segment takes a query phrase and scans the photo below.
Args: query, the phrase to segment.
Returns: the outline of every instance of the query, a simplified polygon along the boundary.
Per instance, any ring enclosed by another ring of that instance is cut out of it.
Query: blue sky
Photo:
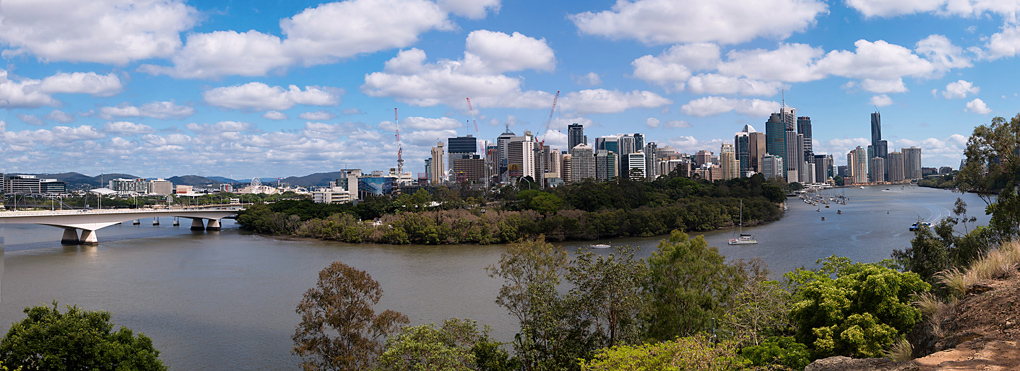
[[[1019,1],[949,0],[882,1],[750,0],[513,1],[489,0],[352,0],[330,3],[299,1],[57,0],[5,0],[0,6],[0,108],[0,171],[39,173],[75,171],[91,175],[116,172],[151,177],[191,174],[246,177],[303,175],[349,167],[380,171],[395,166],[397,149],[393,110],[398,108],[406,170],[424,172],[423,159],[437,139],[469,134],[492,140],[508,125],[517,134],[529,129],[555,148],[565,149],[567,124],[582,122],[589,137],[639,132],[651,141],[689,153],[704,149],[715,152],[747,123],[762,131],[769,113],[778,110],[784,91],[786,104],[812,119],[816,153],[830,153],[842,165],[848,149],[870,143],[870,112],[882,112],[883,135],[895,149],[916,145],[923,148],[923,166],[958,166],[968,137],[975,126],[1018,113],[1016,59],[1020,49]],[[547,132],[546,125],[556,91],[561,93]]]

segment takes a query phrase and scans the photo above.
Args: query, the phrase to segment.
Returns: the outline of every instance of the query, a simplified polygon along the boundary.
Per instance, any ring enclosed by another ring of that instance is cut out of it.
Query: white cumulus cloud
[[[188,117],[194,114],[194,107],[178,105],[172,101],[157,101],[144,104],[139,107],[125,102],[117,106],[109,107],[101,107],[99,110],[99,116],[105,119],[110,120],[119,117],[146,117],[160,119],[180,119]]]
[[[96,62],[123,65],[136,60],[169,56],[181,44],[179,34],[194,26],[198,14],[195,9],[178,0],[92,0],[88,1],[68,0],[49,0],[44,3],[34,0],[3,0],[2,23],[0,39],[11,48],[3,51],[4,56],[24,54],[31,54],[44,61]]]
[[[339,88],[312,86],[306,86],[304,90],[295,85],[290,85],[287,89],[277,86],[271,87],[261,82],[252,82],[247,84],[225,87],[214,88],[203,93],[204,100],[211,105],[219,107],[237,109],[266,110],[283,110],[291,108],[299,104],[305,105],[334,106],[339,104],[343,90]]]
[[[574,14],[569,17],[582,33],[608,37],[614,39],[633,39],[649,44],[688,43],[693,42],[717,42],[727,44],[746,42],[760,37],[783,39],[795,32],[804,31],[816,22],[816,17],[827,12],[826,3],[813,0],[742,0],[724,1],[672,0],[618,0],[610,10]]]
[[[306,120],[313,121],[324,121],[332,119],[336,117],[336,115],[332,113],[325,111],[319,110],[321,111],[310,112],[306,112],[299,114],[299,118]]]
[[[119,122],[109,122],[104,125],[104,131],[116,134],[150,134],[155,132],[155,129],[146,125],[123,121]]]
[[[984,115],[990,113],[992,111],[986,104],[986,103],[981,100],[976,98],[966,104],[966,110],[971,112]]]
[[[869,104],[879,107],[889,106],[893,103],[892,99],[886,94],[874,95],[869,101]]]
[[[972,85],[974,83],[963,80],[959,80],[955,82],[948,83],[942,94],[946,99],[965,98],[969,94],[976,94],[980,92],[980,88]]]

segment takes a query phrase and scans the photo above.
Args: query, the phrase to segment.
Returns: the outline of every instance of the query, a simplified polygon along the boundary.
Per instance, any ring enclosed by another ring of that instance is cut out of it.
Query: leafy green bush
[[[796,285],[795,297],[797,301],[791,313],[796,330],[796,340],[810,347],[815,358],[839,355],[858,357],[881,357],[883,351],[897,341],[921,319],[920,310],[911,306],[912,294],[928,291],[932,287],[913,272],[900,272],[879,264],[852,263],[847,259],[833,256],[824,260],[823,268],[814,272],[801,269],[787,273],[786,277]]]
[[[591,361],[581,361],[581,369],[585,371],[634,370],[662,370],[666,371],[693,370],[713,370],[726,371],[747,369],[749,362],[738,356],[735,343],[725,341],[714,345],[707,335],[702,334],[689,337],[683,337],[670,341],[632,346],[623,345],[605,349],[599,351]]]
[[[750,361],[752,365],[760,367],[774,365],[781,365],[796,370],[802,370],[811,362],[810,355],[806,345],[799,343],[792,337],[787,336],[781,337],[768,337],[760,345],[746,347],[741,350],[741,355]]]

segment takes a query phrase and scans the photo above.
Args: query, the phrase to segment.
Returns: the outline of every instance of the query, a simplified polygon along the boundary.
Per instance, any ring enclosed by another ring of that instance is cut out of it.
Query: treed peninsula
[[[241,228],[261,234],[312,238],[350,243],[417,244],[502,244],[543,235],[550,241],[597,240],[601,238],[665,235],[674,230],[697,232],[735,227],[740,219],[740,204],[743,204],[742,220],[745,226],[775,221],[781,216],[780,204],[785,198],[787,184],[757,176],[713,182],[666,175],[653,181],[634,181],[625,179],[603,182],[588,181],[545,190],[529,190],[525,186],[506,186],[487,192],[466,187],[420,189],[414,193],[390,197],[371,197],[357,204],[319,204],[306,200],[282,200],[273,203],[250,205],[236,219]]]

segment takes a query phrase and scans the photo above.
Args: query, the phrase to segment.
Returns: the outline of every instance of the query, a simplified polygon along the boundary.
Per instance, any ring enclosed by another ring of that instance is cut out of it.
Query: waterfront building
[[[568,126],[568,148],[572,148],[579,144],[587,144],[587,139],[584,133],[583,129],[583,125],[578,123],[574,123]]]
[[[873,157],[870,161],[870,177],[870,181],[873,183],[885,182],[885,159],[878,157]]]
[[[40,182],[40,189],[41,193],[48,194],[62,194],[67,193],[67,186],[66,182],[60,181],[56,179],[42,179]]]
[[[740,176],[740,164],[737,159],[733,144],[727,143],[722,143],[720,150],[720,165],[722,174],[721,179],[726,180],[736,178]]]
[[[446,180],[446,172],[443,164],[444,150],[444,145],[442,142],[438,142],[436,146],[431,148],[431,157],[429,173],[429,180],[432,185],[442,185]]]
[[[859,146],[847,154],[848,166],[847,170],[850,180],[851,178],[850,184],[864,184],[868,182],[867,163],[867,154],[864,148]]]
[[[815,173],[815,182],[824,182],[833,177],[834,176],[830,173],[832,165],[832,155],[814,155]]]
[[[778,156],[770,154],[767,154],[762,157],[761,172],[766,179],[770,179],[776,177],[783,177],[785,174],[785,167],[782,162],[782,158]]]
[[[595,157],[592,148],[584,144],[580,144],[571,149],[570,158],[570,178],[571,182],[580,182],[586,179],[595,179]]]
[[[119,193],[134,194],[146,194],[149,190],[149,181],[145,179],[136,179],[119,178],[108,181],[107,187],[110,189]]]
[[[921,154],[921,148],[917,147],[902,148],[904,167],[904,173],[905,179],[919,179],[923,177],[922,171]]]
[[[4,194],[41,194],[41,180],[34,175],[12,175],[7,177],[4,183]]]
[[[904,173],[904,157],[902,152],[892,152],[889,153],[885,162],[887,178],[885,179],[890,182],[897,182],[905,180]]]
[[[349,203],[353,201],[351,193],[344,189],[336,187],[331,187],[327,188],[320,188],[312,191],[312,195],[313,201],[316,203],[338,204]]]
[[[173,183],[169,181],[162,178],[158,178],[149,182],[148,194],[164,196],[172,194],[174,187]]]

